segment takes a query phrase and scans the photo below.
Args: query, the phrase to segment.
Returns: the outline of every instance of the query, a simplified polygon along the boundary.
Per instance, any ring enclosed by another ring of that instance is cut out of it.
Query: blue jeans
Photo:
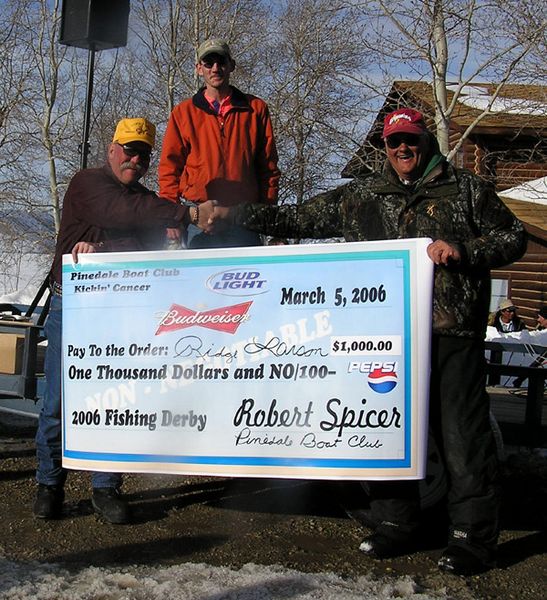
[[[61,396],[62,374],[61,368],[62,352],[62,300],[60,296],[53,295],[48,315],[44,329],[48,342],[44,366],[46,381],[45,391],[42,408],[40,412],[36,437],[37,464],[36,479],[38,483],[48,485],[64,485],[67,474],[66,470],[62,468],[61,453]],[[116,488],[121,485],[122,477],[117,473],[107,473],[97,472],[92,475],[92,488]]]

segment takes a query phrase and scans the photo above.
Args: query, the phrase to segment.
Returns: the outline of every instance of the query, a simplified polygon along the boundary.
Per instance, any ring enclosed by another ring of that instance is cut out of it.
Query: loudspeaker
[[[61,20],[60,43],[66,45],[89,49],[101,50],[125,46],[127,42],[127,32],[130,4],[130,0],[63,0]]]

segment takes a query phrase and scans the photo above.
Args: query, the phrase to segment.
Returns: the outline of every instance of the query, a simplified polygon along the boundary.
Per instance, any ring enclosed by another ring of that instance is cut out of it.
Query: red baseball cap
[[[382,137],[385,138],[395,133],[401,133],[422,134],[428,131],[423,119],[423,115],[416,110],[409,108],[401,108],[390,113],[385,117]]]

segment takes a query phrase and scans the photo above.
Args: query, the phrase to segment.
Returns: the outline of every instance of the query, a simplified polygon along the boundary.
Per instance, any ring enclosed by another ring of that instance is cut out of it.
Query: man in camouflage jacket
[[[249,229],[270,235],[301,238],[325,238],[341,236],[350,241],[428,237],[433,240],[426,251],[435,264],[430,399],[430,429],[443,457],[449,484],[447,501],[450,524],[447,548],[437,563],[442,570],[460,574],[478,573],[494,565],[497,545],[499,496],[496,483],[497,469],[496,449],[489,419],[489,399],[485,389],[486,382],[484,342],[490,299],[490,269],[513,262],[522,256],[526,248],[526,236],[522,225],[496,195],[491,185],[467,171],[455,168],[440,154],[437,140],[429,133],[419,112],[405,107],[386,116],[383,134],[387,158],[383,171],[360,178],[300,205],[275,206],[247,205],[229,211],[219,206],[203,211],[203,228],[215,227],[220,218],[229,219]],[[371,482],[371,515],[376,531],[361,544],[361,551],[379,558],[395,556],[416,549],[419,514],[416,482]]]

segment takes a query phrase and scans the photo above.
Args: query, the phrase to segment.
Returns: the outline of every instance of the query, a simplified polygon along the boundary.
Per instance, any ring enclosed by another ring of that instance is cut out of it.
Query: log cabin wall
[[[496,168],[496,186],[498,190],[502,190],[521,185],[527,182],[547,176],[547,163],[517,163],[498,161]]]
[[[515,162],[499,160],[490,161],[491,156],[488,150],[467,138],[453,159],[455,166],[467,169],[485,178],[494,182],[498,191],[502,191],[542,177],[547,176],[547,162]],[[454,147],[461,137],[459,131],[452,130],[449,139],[450,146]]]
[[[518,313],[523,319],[529,329],[535,329],[537,325],[537,312],[540,306],[547,304],[547,232],[540,230],[536,227],[524,223],[529,235],[527,251],[521,259],[510,265],[492,271],[492,278],[506,279],[508,283],[508,295],[518,309]],[[511,207],[518,216],[518,211]]]

